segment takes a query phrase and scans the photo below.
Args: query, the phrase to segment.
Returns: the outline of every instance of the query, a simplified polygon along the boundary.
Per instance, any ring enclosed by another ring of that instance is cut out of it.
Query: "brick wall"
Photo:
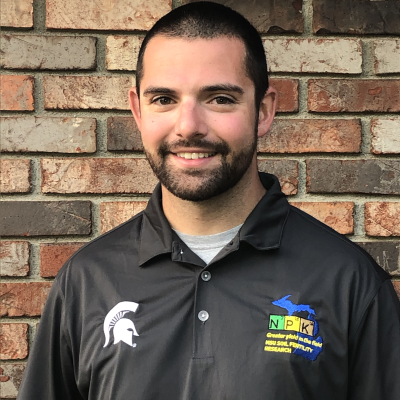
[[[144,208],[156,181],[143,156],[140,135],[128,110],[127,91],[132,86],[137,54],[144,32],[161,16],[183,2],[167,0],[1,0],[2,49],[1,104],[1,191],[3,195],[0,213],[2,293],[0,299],[2,321],[0,385],[2,398],[14,398],[51,282],[61,265],[83,244],[127,219]],[[361,244],[391,275],[400,296],[400,1],[298,0],[283,2],[260,0],[251,2],[222,0],[244,14],[262,32],[273,84],[280,92],[279,113],[270,133],[259,142],[259,169],[277,174],[290,202]]]

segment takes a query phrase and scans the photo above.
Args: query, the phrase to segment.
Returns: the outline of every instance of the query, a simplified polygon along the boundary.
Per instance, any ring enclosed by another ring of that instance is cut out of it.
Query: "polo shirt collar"
[[[139,254],[139,265],[142,265],[152,258],[161,254],[167,253],[171,253],[173,248],[172,242],[173,232],[170,225],[163,212],[161,199],[162,194],[161,189],[161,184],[158,183],[148,203],[143,215],[140,239]]]
[[[259,172],[259,175],[262,183],[267,192],[250,214],[239,232],[239,239],[248,243],[259,250],[266,250],[279,248],[284,228],[289,212],[290,206],[281,190],[279,181],[277,177],[273,175]]]
[[[258,250],[266,250],[279,248],[284,227],[289,211],[289,205],[284,195],[281,191],[279,181],[274,175],[263,173],[259,173],[261,181],[267,192],[247,218],[239,232],[238,238],[235,242],[233,250],[237,249],[241,241],[246,242]],[[161,254],[172,253],[172,260],[180,261],[179,255],[175,254],[180,241],[176,234],[172,230],[169,223],[164,214],[161,201],[161,186],[159,183],[155,189],[143,214],[139,252],[139,265],[141,266],[151,259]]]

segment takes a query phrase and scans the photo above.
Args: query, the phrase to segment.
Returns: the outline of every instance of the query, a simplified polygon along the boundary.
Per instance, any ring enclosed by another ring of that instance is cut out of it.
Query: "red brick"
[[[307,161],[307,192],[314,193],[358,193],[381,194],[400,194],[400,161],[392,160],[368,159],[370,160],[341,160],[319,159],[311,159]]]
[[[154,175],[146,159],[142,158],[118,158],[114,159],[108,158],[85,158],[73,159],[70,158],[66,159],[42,159],[41,163],[42,167],[42,193],[151,193],[158,181]]]
[[[147,201],[120,201],[118,202],[102,202],[100,205],[101,232],[104,233],[110,230],[126,221],[138,213],[144,210],[147,205]]]
[[[18,283],[13,282],[9,283],[3,283],[0,290],[1,295],[0,298],[0,315],[3,316],[15,317],[26,316],[40,316],[43,310],[43,308],[52,284],[51,282],[28,282]]]
[[[84,36],[49,36],[27,35],[2,35],[2,49],[1,66],[7,69],[27,69],[31,70],[40,69],[52,70],[57,69],[91,69],[95,68],[96,62],[96,38]]]
[[[64,29],[112,30],[149,30],[156,21],[171,10],[172,6],[172,0],[149,0],[145,1],[135,0],[128,1],[124,0],[115,0],[111,1],[107,0],[90,1],[72,0],[67,1],[63,0],[47,0],[46,5],[46,24],[47,28]]]
[[[400,154],[400,119],[372,119],[371,122],[371,152],[375,154]]]
[[[270,79],[270,85],[275,88],[278,92],[277,112],[298,112],[299,108],[299,103],[298,99],[299,93],[298,94],[299,86],[299,80],[293,79]]]
[[[28,324],[24,323],[2,323],[0,326],[0,360],[8,360],[23,359],[28,356]]]
[[[375,62],[374,65],[376,74],[400,73],[400,40],[381,39],[374,41],[374,58]]]
[[[400,301],[400,281],[392,281],[395,291]]]
[[[355,80],[321,79],[317,80],[313,79],[308,81],[308,110],[315,112],[400,112],[400,79],[384,80]]]
[[[361,151],[361,120],[342,120],[292,119],[276,119],[268,133],[259,139],[258,144],[258,151],[269,153],[302,153],[325,152],[350,153],[357,153]]]
[[[40,273],[42,277],[49,278],[55,277],[59,270],[70,257],[86,243],[84,242],[72,242],[68,243],[40,243]]]
[[[0,235],[9,236],[36,236],[59,235],[88,235],[91,231],[91,201],[76,200],[78,201],[6,201],[0,202]]]
[[[12,364],[8,363],[6,364],[1,364],[0,369],[0,391],[2,398],[16,398],[25,368],[25,364]]]
[[[282,192],[287,195],[293,195],[297,194],[298,188],[298,162],[293,160],[264,160],[258,159],[258,170],[262,172],[270,173],[276,175],[279,180],[280,184],[282,188]]]
[[[354,202],[291,202],[291,204],[305,212],[334,229],[341,234],[352,234],[354,231],[354,222],[353,218],[354,206]]]
[[[1,152],[48,152],[71,153],[91,153],[96,151],[96,119],[93,118],[49,117],[7,117],[1,118],[0,135],[2,147]]]
[[[137,36],[108,36],[106,43],[106,64],[108,70],[123,70],[132,71],[136,70],[137,59],[141,44],[144,37],[143,35]]]
[[[129,89],[136,84],[133,76],[106,77],[80,76],[46,76],[44,79],[44,95],[45,109],[104,109],[129,110],[128,95]]]
[[[266,53],[269,69],[273,72],[304,73],[323,73],[358,74],[362,72],[362,50],[361,41],[356,39],[272,39],[268,38],[263,40],[264,48]]]
[[[30,246],[28,242],[24,241],[2,241],[0,244],[0,256],[1,272],[1,276],[12,276],[10,277],[26,276],[29,274],[30,266],[29,267]]]
[[[237,11],[246,17],[257,29],[261,33],[303,33],[303,25],[302,6],[303,0],[297,0],[288,2],[284,1],[277,2],[276,0],[261,0],[248,2],[241,0],[211,0],[217,3],[223,4]],[[196,2],[202,0],[183,0],[183,4]]]
[[[30,180],[31,176],[30,171],[30,160],[14,159],[4,159],[0,161],[0,193],[27,193],[31,191]]]
[[[33,0],[1,0],[1,7],[0,18],[1,26],[8,27],[31,28],[33,27]]]
[[[114,150],[143,151],[143,144],[141,139],[141,135],[136,123],[133,117],[117,116],[113,117],[109,117],[107,120],[107,150]]]
[[[22,75],[2,75],[0,78],[0,110],[7,111],[30,111],[34,110],[33,87],[34,83],[34,79],[32,76]]]
[[[367,235],[374,236],[382,236],[386,237],[393,236],[400,236],[400,203],[392,202],[367,202],[365,205],[365,228]]]

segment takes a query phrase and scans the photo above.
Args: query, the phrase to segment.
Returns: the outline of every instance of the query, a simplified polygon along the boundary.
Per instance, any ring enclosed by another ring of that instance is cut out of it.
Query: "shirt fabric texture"
[[[208,265],[189,249],[171,228],[162,211],[160,185],[156,188],[145,211],[86,245],[63,266],[55,280],[45,307],[18,396],[18,400],[124,400],[128,399],[159,400],[400,400],[400,306],[388,274],[381,269],[367,253],[347,239],[310,216],[288,204],[275,176],[259,173],[267,192],[245,222],[236,236]]]

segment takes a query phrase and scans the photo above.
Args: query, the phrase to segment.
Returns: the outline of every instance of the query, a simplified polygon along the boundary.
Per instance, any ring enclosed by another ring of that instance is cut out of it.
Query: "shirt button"
[[[198,317],[200,321],[204,322],[208,320],[209,316],[208,312],[204,310],[203,310],[198,313]]]
[[[208,271],[203,271],[201,274],[201,276],[202,280],[206,282],[210,280],[211,278],[211,273]]]

